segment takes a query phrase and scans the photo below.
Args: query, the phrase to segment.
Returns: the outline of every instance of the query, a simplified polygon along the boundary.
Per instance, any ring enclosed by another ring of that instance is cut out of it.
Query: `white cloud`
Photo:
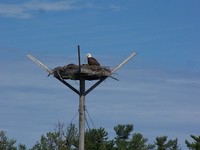
[[[69,1],[65,1],[49,2],[44,2],[34,1],[30,1],[32,2],[28,2],[22,5],[28,10],[38,10],[53,11],[57,11],[68,10],[76,8],[72,6],[73,2]]]
[[[93,8],[101,10],[103,9],[103,7],[99,6],[97,6],[93,3],[83,1],[79,0],[62,0],[54,1],[44,0],[46,1],[38,0],[33,0],[18,4],[12,4],[0,3],[0,16],[7,17],[15,18],[28,19],[34,17],[34,15],[33,14],[38,11],[39,13],[43,12],[58,11],[65,11],[77,9],[87,8],[91,9]],[[110,6],[106,7],[104,7],[115,11],[119,11],[123,9],[122,7],[117,5],[111,4]]]
[[[108,7],[112,10],[115,11],[119,11],[123,9],[122,7],[117,5],[112,4]]]
[[[30,14],[26,12],[26,9],[22,6],[24,5],[12,4],[13,5],[9,4],[0,4],[0,14],[1,16],[10,17],[24,18],[28,18],[32,16]]]
[[[200,86],[200,80],[198,79],[186,79],[180,78],[178,79],[165,79],[165,81],[174,85],[178,85],[182,86],[186,85],[184,86],[198,87]]]
[[[66,10],[76,9],[80,7],[73,5],[78,1],[68,1],[64,0],[62,1],[51,2],[43,1],[31,1],[21,4],[6,4],[0,3],[0,15],[5,17],[9,17],[20,18],[27,19],[32,17],[32,12],[35,11],[68,11]]]

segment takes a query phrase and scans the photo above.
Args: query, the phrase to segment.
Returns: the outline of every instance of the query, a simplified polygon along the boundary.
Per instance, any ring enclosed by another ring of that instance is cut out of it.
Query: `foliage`
[[[22,144],[19,144],[18,149],[19,150],[27,150],[26,146]]]
[[[21,144],[20,143],[17,149],[16,145],[15,147],[16,141],[15,139],[9,139],[7,136],[5,131],[0,131],[0,150],[18,150],[16,149],[21,150],[26,150],[26,146]]]
[[[120,124],[116,126],[115,125],[114,129],[116,133],[117,136],[115,138],[115,142],[118,150],[127,150],[128,148],[128,144],[129,144],[128,140],[130,135],[133,130],[133,126],[132,124],[122,125]]]
[[[94,129],[90,129],[86,130],[85,135],[85,149],[88,150],[180,150],[178,143],[178,139],[169,139],[165,136],[156,137],[154,144],[149,144],[148,139],[144,137],[141,133],[133,133],[134,126],[131,124],[120,124],[114,127],[116,135],[113,139],[108,139],[108,132],[104,128]],[[70,124],[66,129],[63,124],[59,122],[53,132],[49,132],[45,135],[42,135],[40,139],[30,150],[78,150],[78,130],[74,124]],[[16,140],[8,138],[5,131],[0,131],[0,150],[27,150],[26,146],[21,144],[16,147]],[[191,150],[200,150],[200,136],[191,135],[191,138],[195,141],[191,142],[185,140],[186,146]]]
[[[42,135],[40,141],[35,144],[31,150],[77,150],[78,134],[78,132],[75,126],[76,125],[70,124],[65,132],[63,128],[65,126],[59,122],[58,125],[55,130],[54,132],[49,132],[45,135],[47,136]]]
[[[95,129],[87,130],[85,136],[86,141],[85,142],[85,149],[90,150],[105,150],[109,149],[109,150],[113,149],[114,143],[114,141],[109,141],[108,138],[108,134],[105,130],[104,128],[98,128],[100,129]]]
[[[114,127],[114,129],[116,133],[115,141],[116,147],[117,150],[152,150],[154,147],[155,146],[151,144],[147,144],[148,140],[147,138],[144,138],[142,134],[138,133],[132,134],[134,127],[132,124],[122,125],[121,124]],[[131,139],[130,140],[130,135],[132,135]]]
[[[9,149],[10,150],[14,150],[18,149],[14,146],[16,142],[16,140],[12,139],[9,140],[7,136],[6,137],[6,132],[4,131],[0,131],[0,149],[3,150]]]
[[[156,150],[180,150],[179,146],[178,145],[178,140],[177,139],[173,140],[167,140],[167,136],[163,136],[161,137],[157,137],[156,140],[155,144],[156,146]]]
[[[128,146],[128,149],[133,150],[153,150],[155,146],[156,145],[150,144],[146,144],[148,141],[148,139],[143,137],[143,135],[139,133],[136,133],[132,135],[132,138]]]
[[[190,137],[195,141],[191,143],[187,140],[185,140],[185,142],[188,148],[192,150],[200,150],[200,136],[198,136],[190,135]]]
[[[142,134],[133,134],[131,139],[129,138],[131,134],[133,131],[133,125],[129,124],[125,125],[117,125],[114,129],[116,133],[116,136],[113,141],[108,139],[108,134],[105,130],[104,128],[86,130],[85,137],[85,149],[90,150],[133,150],[131,149],[140,150],[153,150],[151,149],[155,146],[154,145],[146,144],[148,140],[148,139],[144,138]],[[53,132],[49,132],[45,137],[43,134],[39,142],[30,150],[64,150],[62,149],[70,150],[74,150],[78,149],[78,135],[77,130],[75,126],[71,124],[67,129],[67,132],[64,132],[63,127],[62,125],[58,125],[57,129]]]

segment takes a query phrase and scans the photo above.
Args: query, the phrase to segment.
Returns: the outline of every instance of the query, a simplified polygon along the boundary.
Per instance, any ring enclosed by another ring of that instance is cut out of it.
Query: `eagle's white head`
[[[85,56],[88,58],[92,57],[93,56],[89,53]]]

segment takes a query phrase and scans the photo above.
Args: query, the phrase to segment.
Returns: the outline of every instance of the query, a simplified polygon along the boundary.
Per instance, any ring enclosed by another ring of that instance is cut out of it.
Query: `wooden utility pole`
[[[84,150],[85,136],[85,94],[84,96],[85,92],[85,79],[80,79],[80,89],[79,104],[79,150]]]
[[[80,47],[78,44],[78,59],[79,69],[79,73],[80,77],[79,75],[80,81],[79,79],[80,84],[79,84],[80,86],[79,92],[80,90],[79,95],[79,150],[84,150],[85,136],[85,80],[83,76],[81,76],[81,67],[80,52]]]
[[[49,69],[49,68],[34,57],[31,55],[27,55],[29,58],[30,59],[38,65],[45,70],[50,74],[54,74],[54,77],[58,79],[61,82],[68,87],[73,91],[79,95],[79,150],[85,150],[85,112],[85,96],[94,89],[102,82],[110,76],[106,76],[100,77],[96,83],[86,90],[85,87],[85,80],[86,82],[85,76],[82,76],[81,64],[80,57],[80,47],[78,44],[78,61],[79,67],[78,72],[79,78],[78,76],[79,84],[79,90],[78,90],[71,85],[62,78],[58,77],[60,76],[55,76],[55,74],[54,70]],[[121,63],[112,70],[110,75],[112,75],[114,73],[119,69],[133,57],[137,54],[134,52]]]

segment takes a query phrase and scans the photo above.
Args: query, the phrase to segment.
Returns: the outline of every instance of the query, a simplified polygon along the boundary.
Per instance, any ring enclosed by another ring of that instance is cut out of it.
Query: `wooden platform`
[[[69,64],[62,67],[57,67],[51,71],[54,71],[51,73],[55,76],[53,77],[64,79],[76,80],[80,80],[80,77],[84,78],[86,80],[98,80],[104,77],[107,77],[111,75],[111,71],[108,67],[96,66],[90,66],[86,64],[81,65],[81,69],[79,73],[79,66],[75,64]]]

